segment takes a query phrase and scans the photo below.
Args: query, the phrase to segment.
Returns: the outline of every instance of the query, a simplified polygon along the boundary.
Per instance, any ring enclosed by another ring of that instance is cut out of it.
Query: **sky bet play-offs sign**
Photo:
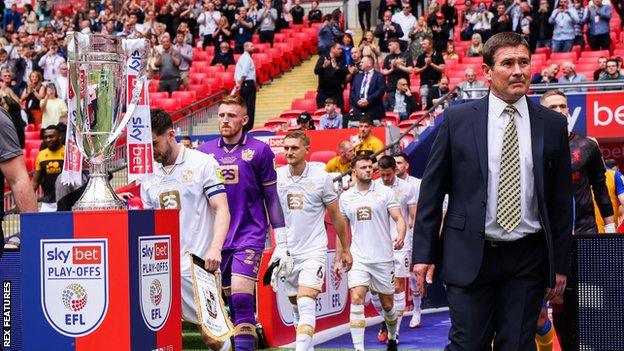
[[[108,274],[108,246],[107,239],[62,239],[48,240],[44,239],[40,241],[41,263],[41,301],[44,314],[49,324],[61,334],[72,337],[84,336],[96,330],[103,320],[107,312],[108,306],[109,285]]]
[[[167,320],[170,312],[172,299],[171,294],[171,236],[143,236],[139,237],[140,289],[139,287],[142,317],[145,323],[150,330],[157,331],[161,329]]]

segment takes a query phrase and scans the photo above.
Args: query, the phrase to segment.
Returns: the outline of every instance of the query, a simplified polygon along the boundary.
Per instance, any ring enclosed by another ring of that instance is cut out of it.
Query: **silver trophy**
[[[127,58],[131,49],[127,47],[127,39],[101,34],[85,34],[70,31],[67,35],[68,51],[69,81],[76,98],[75,115],[68,118],[72,126],[72,134],[78,148],[89,165],[89,179],[83,194],[72,209],[76,211],[89,210],[105,210],[126,209],[125,202],[116,195],[108,180],[108,165],[113,156],[116,142],[134,112],[143,88],[143,79],[136,79],[136,84],[128,98],[130,99],[124,115],[122,111],[126,103],[126,91],[127,87],[126,70]],[[137,71],[141,74],[145,72],[146,50]]]

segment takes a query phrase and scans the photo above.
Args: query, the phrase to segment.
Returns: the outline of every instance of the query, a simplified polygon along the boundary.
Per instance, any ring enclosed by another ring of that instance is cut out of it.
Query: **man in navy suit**
[[[502,32],[490,38],[484,48],[484,71],[491,87],[489,95],[481,99],[447,109],[431,151],[422,181],[413,240],[413,261],[420,294],[424,294],[424,282],[432,282],[434,267],[446,284],[452,324],[450,329],[448,350],[492,350],[492,343],[496,350],[535,350],[535,327],[542,300],[560,296],[565,288],[571,242],[572,204],[571,163],[566,122],[561,115],[532,102],[525,96],[530,83],[530,54],[527,42],[518,33]],[[448,208],[441,231],[442,209],[445,193],[449,196]]]
[[[371,116],[375,120],[379,121],[385,115],[383,102],[383,98],[386,89],[385,78],[381,73],[374,70],[374,60],[369,56],[364,56],[361,61],[361,66],[362,72],[356,74],[352,81],[349,101],[355,115],[356,114],[365,113]]]

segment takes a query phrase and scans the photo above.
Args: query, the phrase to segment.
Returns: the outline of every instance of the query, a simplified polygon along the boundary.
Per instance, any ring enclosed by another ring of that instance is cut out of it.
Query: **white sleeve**
[[[328,174],[326,174],[325,180],[323,188],[322,200],[325,205],[329,204],[335,201],[338,197],[337,193],[335,191],[333,184],[332,177]]]
[[[147,183],[143,183],[140,187],[140,197],[143,204],[143,208],[146,209],[152,209],[156,208],[154,205],[154,203],[150,197],[149,194],[146,184]]]

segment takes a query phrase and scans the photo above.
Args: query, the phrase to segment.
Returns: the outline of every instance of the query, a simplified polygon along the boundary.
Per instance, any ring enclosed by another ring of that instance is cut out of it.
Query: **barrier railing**
[[[620,80],[621,81],[596,81],[590,82],[568,83],[549,83],[531,84],[529,87],[530,92],[534,92],[538,91],[542,92],[553,89],[557,89],[561,90],[574,88],[575,89],[586,89],[597,88],[595,89],[604,88],[616,87],[624,91],[624,81]],[[474,87],[470,88],[460,89],[461,92],[482,92],[489,91],[489,88],[478,88]],[[575,91],[579,93],[591,93],[594,91]],[[599,91],[596,92],[604,93],[610,91]]]

